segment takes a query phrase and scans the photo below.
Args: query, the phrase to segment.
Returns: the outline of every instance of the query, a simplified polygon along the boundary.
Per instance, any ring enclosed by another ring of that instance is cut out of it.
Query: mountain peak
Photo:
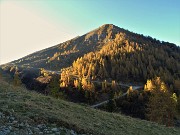
[[[121,29],[119,27],[113,24],[103,24],[103,25],[99,27],[102,28],[104,27],[105,28],[114,28]]]
[[[104,24],[101,26],[99,27],[104,27],[115,26],[114,24]]]
[[[107,29],[119,29],[119,27],[118,27],[113,24],[104,24],[98,28],[102,29],[100,28]]]
[[[86,40],[91,40],[95,41],[99,40],[97,41],[101,40],[102,41],[106,38],[115,37],[115,35],[121,31],[121,28],[118,27],[113,24],[105,24],[101,26],[100,27],[89,32],[84,35]]]

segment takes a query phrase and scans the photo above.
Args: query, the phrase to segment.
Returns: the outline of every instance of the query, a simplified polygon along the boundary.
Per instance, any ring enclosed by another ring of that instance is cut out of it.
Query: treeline
[[[76,79],[72,82],[71,78],[61,78],[60,81],[58,77],[55,78],[51,80],[46,89],[48,91],[48,95],[51,95],[55,97],[72,101],[90,104],[96,104],[99,99],[104,97],[102,95],[106,96],[106,100],[109,99],[109,101],[106,105],[99,107],[106,111],[112,112],[123,113],[130,116],[148,120],[162,124],[168,126],[175,126],[173,125],[179,126],[175,120],[180,112],[180,98],[177,94],[172,92],[169,87],[164,81],[163,82],[159,76],[153,79],[149,79],[141,90],[133,90],[132,86],[127,89],[127,94],[124,96],[122,96],[122,90],[117,84],[115,80],[109,83],[105,80],[100,85],[96,85],[92,82],[84,78],[83,77],[81,81]]]
[[[158,77],[151,80],[148,80],[146,84],[145,85],[144,90],[140,91],[130,89],[129,88],[126,96],[123,96],[117,99],[113,99],[113,95],[109,103],[105,105],[100,107],[102,109],[107,110],[111,112],[119,112],[134,117],[148,120],[162,124],[168,126],[172,126],[177,125],[175,126],[180,126],[180,125],[176,123],[177,116],[180,114],[180,97],[178,97],[176,93],[172,93],[169,89],[167,85],[159,78],[161,77]]]
[[[57,74],[48,74],[45,69],[40,71],[40,76],[46,78],[50,78],[47,83],[43,93],[47,95],[53,96],[53,97],[62,99],[75,102],[91,104],[95,104],[99,99],[99,101],[105,98],[106,100],[109,99],[109,102],[104,106],[100,108],[112,112],[118,112],[135,117],[142,118],[140,119],[145,119],[169,126],[173,126],[176,124],[174,121],[176,117],[176,113],[180,113],[180,98],[177,94],[172,92],[169,87],[165,84],[166,83],[159,78],[161,77],[157,77],[151,80],[147,80],[146,85],[145,83],[144,89],[138,90],[133,90],[131,86],[127,91],[127,95],[123,96],[122,97],[122,93],[126,93],[126,91],[122,91],[122,89],[118,86],[116,81],[114,79],[112,82],[102,81],[99,85],[94,83],[86,78],[82,78],[81,80],[76,79],[71,76],[65,76],[61,75],[61,79]],[[22,84],[19,72],[15,72],[13,82],[13,86],[19,86]],[[2,75],[0,73],[0,80]],[[177,85],[179,90],[179,85]]]
[[[159,76],[169,85],[171,90],[175,90],[179,94],[178,90],[176,87],[176,83],[179,83],[180,79],[180,48],[172,44],[164,42],[160,43],[161,42],[150,42],[144,41],[144,43],[140,42],[135,42],[129,41],[125,39],[123,33],[118,33],[114,39],[108,42],[103,46],[101,50],[95,52],[91,52],[81,57],[74,61],[71,68],[67,70],[69,74],[75,75],[81,78],[85,76],[91,79],[100,79],[102,80],[110,78],[114,80],[126,82],[143,82],[145,83],[147,79],[153,78]],[[154,39],[151,40],[154,41]]]

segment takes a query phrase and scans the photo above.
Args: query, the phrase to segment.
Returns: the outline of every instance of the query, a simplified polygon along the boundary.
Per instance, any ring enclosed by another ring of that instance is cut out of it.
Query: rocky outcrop
[[[60,127],[55,124],[39,123],[32,123],[32,122],[27,120],[23,120],[23,121],[19,119],[11,113],[4,113],[0,111],[0,135],[51,135],[49,134],[58,135],[79,135],[76,132],[70,129],[64,128],[65,127]]]

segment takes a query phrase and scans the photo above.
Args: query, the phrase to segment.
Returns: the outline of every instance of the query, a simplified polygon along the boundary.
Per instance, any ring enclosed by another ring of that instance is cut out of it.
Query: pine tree
[[[50,82],[47,87],[48,90],[51,96],[52,94],[53,97],[57,97],[55,98],[59,97],[59,92],[60,86],[59,85],[59,81],[58,77],[54,76],[53,76]]]
[[[175,80],[174,83],[174,88],[178,95],[179,94],[180,96],[180,80]]]
[[[82,78],[82,81],[81,82],[83,90],[87,90],[88,88],[88,83],[86,79],[87,78]]]
[[[177,99],[177,111],[180,115],[180,95]]]
[[[115,91],[117,90],[117,85],[115,81],[116,80],[113,80],[111,86],[112,90]]]
[[[2,74],[0,70],[0,80],[2,80]]]
[[[153,86],[154,88],[152,81],[151,80],[147,80],[147,82],[144,87],[144,90],[147,91],[153,90]]]
[[[105,79],[104,84],[104,88],[106,92],[107,89],[107,81]]]
[[[116,108],[116,103],[114,99],[114,95],[115,95],[113,91],[111,90],[109,94],[109,101],[107,105],[107,108],[109,112],[113,112]]]
[[[15,72],[13,82],[13,84],[16,88],[16,86],[20,86],[22,84],[21,79],[19,76],[19,73],[17,72]]]
[[[130,95],[133,91],[133,89],[131,85],[127,91],[127,95],[130,96]]]
[[[106,83],[102,82],[102,87],[101,85],[102,89],[101,87],[102,91],[105,91],[105,84]]]
[[[75,81],[74,79],[74,84],[75,88],[78,88],[79,81],[76,79]]]
[[[168,91],[166,86],[165,83],[160,80],[160,78],[155,78],[157,79],[153,80],[154,85],[152,90],[151,91],[151,96],[150,96],[148,105],[147,110],[147,116],[150,121],[152,121],[156,122],[160,124],[163,124],[167,126],[173,126],[173,122],[175,113],[176,103],[172,97],[172,94]]]

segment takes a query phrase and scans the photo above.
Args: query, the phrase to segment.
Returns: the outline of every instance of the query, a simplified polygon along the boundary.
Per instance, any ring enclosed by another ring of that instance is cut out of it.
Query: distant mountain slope
[[[92,52],[94,52],[101,49],[105,44],[115,39],[116,35],[117,34],[121,33],[122,38],[124,38],[129,41],[138,41],[138,43],[142,43],[143,44],[149,42],[159,43],[159,41],[155,40],[153,40],[149,37],[145,37],[142,35],[136,34],[118,27],[112,24],[106,24],[86,34],[67,41],[63,43],[61,43],[55,46],[39,51],[38,51],[15,61],[11,62],[17,65],[21,65],[40,68],[41,67],[48,69],[55,70],[59,70],[62,68],[70,66],[73,62],[73,61],[87,53]]]
[[[68,102],[58,99],[28,91],[26,89],[19,87],[14,87],[5,82],[0,80],[0,116],[3,115],[0,118],[0,133],[6,134],[7,130],[10,135],[14,133],[26,135],[27,134],[58,134],[59,128],[62,135],[63,134],[76,134],[72,131],[74,130],[81,133],[97,135],[129,135],[133,134],[144,135],[178,135],[180,131],[180,128],[175,128],[167,127],[150,122],[144,120],[136,119],[118,114],[114,113],[109,113],[102,111],[93,109],[89,107],[79,105],[74,103]],[[65,127],[70,129],[64,133],[61,127]],[[6,115],[4,118],[4,114]]]
[[[161,42],[149,36],[145,36],[128,31],[118,27],[112,24],[106,24],[86,34],[57,45],[34,53],[15,61],[11,62],[16,65],[20,65],[33,67],[42,68],[53,70],[59,70],[68,67],[72,66],[71,71],[72,72],[80,77],[85,76],[96,78],[104,79],[111,78],[120,81],[145,81],[149,78],[154,78],[152,77],[158,76],[162,77],[168,84],[173,84],[175,80],[180,80],[180,48],[174,44],[166,42]]]
[[[124,81],[134,81],[132,80],[141,81],[145,81],[149,78],[154,78],[155,76],[159,76],[163,78],[167,82],[173,83],[173,79],[177,79],[180,78],[180,48],[172,44],[168,43],[161,43],[152,39],[152,41],[141,39],[135,38],[134,40],[130,40],[124,33],[117,33],[113,39],[106,43],[104,45],[99,51],[87,53],[82,57],[73,62],[71,72],[80,77],[86,76],[94,79],[98,78],[99,79],[105,79],[112,78],[113,80]]]
[[[17,65],[21,65],[40,68],[41,67],[48,69],[55,70],[59,70],[62,68],[67,67],[71,65],[73,61],[87,53],[101,49],[104,44],[113,38],[118,32],[123,31],[123,29],[116,27],[117,26],[107,24],[100,27],[82,36],[78,37],[75,38],[59,44],[55,46],[39,51],[12,62],[10,63],[13,63]]]
[[[84,54],[84,56],[79,58],[72,63],[71,67],[64,70],[63,74],[67,74],[71,75],[78,76],[80,80],[84,77],[91,79],[98,79],[102,80],[109,79],[126,82],[146,82],[147,79],[153,78],[157,76],[161,77],[170,87],[170,89],[180,93],[179,89],[174,84],[180,80],[180,48],[174,44],[166,42],[161,42],[148,36],[148,37],[130,32],[113,25],[104,25],[97,30],[100,31],[105,30],[106,37],[101,32],[100,36],[104,36],[101,48],[91,52]],[[95,44],[99,41],[94,38]],[[95,33],[91,33],[91,35],[97,33],[95,29]],[[106,29],[102,29],[105,27]]]

